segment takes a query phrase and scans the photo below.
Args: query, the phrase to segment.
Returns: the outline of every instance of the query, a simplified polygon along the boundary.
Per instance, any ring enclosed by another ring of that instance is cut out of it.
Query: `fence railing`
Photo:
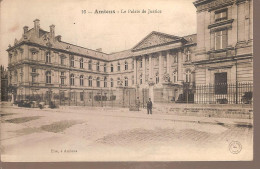
[[[252,104],[253,100],[253,83],[237,83],[233,84],[221,83],[222,84],[197,85],[194,94],[194,102],[198,104]]]

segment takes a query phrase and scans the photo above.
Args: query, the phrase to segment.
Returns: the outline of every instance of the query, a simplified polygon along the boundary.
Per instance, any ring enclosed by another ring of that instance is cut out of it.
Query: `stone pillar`
[[[159,83],[162,83],[163,79],[163,71],[162,58],[162,52],[159,52]]]
[[[154,86],[152,85],[150,85],[149,88],[149,98],[151,98],[151,100],[154,104],[154,91],[153,90]]]
[[[134,67],[134,85],[138,84],[137,83],[137,61],[136,57],[133,57]]]
[[[170,51],[167,51],[167,66],[166,70],[169,75],[170,75],[170,68],[171,64],[170,55]]]
[[[178,52],[178,71],[177,69],[178,75],[178,79],[177,77],[178,81],[182,81],[183,79],[182,63],[183,61],[183,54],[181,50],[179,51]]]
[[[152,54],[150,54],[149,57],[149,81],[153,81],[153,77],[152,68]]]
[[[143,74],[142,72],[143,76],[142,75],[143,79],[143,84],[145,84],[145,79],[146,81],[145,77],[146,73],[146,69],[144,68],[146,68],[145,59],[145,55],[143,55],[142,58],[142,66]]]

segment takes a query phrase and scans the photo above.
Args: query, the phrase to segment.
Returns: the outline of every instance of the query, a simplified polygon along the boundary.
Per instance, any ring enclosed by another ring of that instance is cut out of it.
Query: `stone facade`
[[[151,97],[153,101],[159,102],[176,101],[180,96],[185,94],[186,89],[190,94],[194,94],[193,86],[198,85],[222,83],[253,82],[253,56],[252,52],[253,38],[252,28],[253,20],[253,15],[252,11],[253,7],[251,0],[197,0],[194,4],[197,9],[197,34],[180,37],[153,31],[131,49],[110,54],[102,52],[101,49],[93,50],[61,41],[61,35],[55,36],[55,26],[51,24],[49,32],[40,28],[40,21],[36,18],[33,28],[29,30],[27,26],[24,27],[24,32],[22,36],[19,40],[15,39],[14,45],[9,47],[7,50],[9,54],[9,85],[16,87],[16,94],[21,95],[25,95],[62,91],[77,91],[107,89],[113,89],[118,90],[124,88],[135,89],[135,97],[139,96],[143,93],[142,97]]]

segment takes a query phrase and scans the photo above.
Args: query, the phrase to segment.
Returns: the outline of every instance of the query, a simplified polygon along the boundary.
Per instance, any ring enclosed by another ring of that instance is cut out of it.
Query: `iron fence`
[[[195,103],[200,104],[252,104],[253,100],[253,83],[237,83],[233,84],[221,83],[222,84],[197,85],[194,94]]]

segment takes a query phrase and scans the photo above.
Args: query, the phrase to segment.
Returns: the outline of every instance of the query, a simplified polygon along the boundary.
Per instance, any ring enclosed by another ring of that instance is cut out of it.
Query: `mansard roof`
[[[20,40],[15,40],[14,46],[7,49],[7,51],[11,50],[20,44],[25,42],[32,44],[54,49],[68,52],[73,53],[80,55],[87,56],[98,59],[107,60],[112,60],[123,59],[129,57],[136,56],[144,53],[147,51],[151,52],[155,52],[164,50],[168,50],[172,48],[179,47],[183,44],[187,45],[196,43],[196,34],[180,37],[164,33],[154,31],[149,34],[136,45],[133,48],[126,50],[109,54],[94,50],[79,46],[75,45],[62,41],[58,41],[56,37],[52,39],[49,32],[44,30],[40,28],[37,36],[35,30],[36,29],[32,28],[25,33]]]

